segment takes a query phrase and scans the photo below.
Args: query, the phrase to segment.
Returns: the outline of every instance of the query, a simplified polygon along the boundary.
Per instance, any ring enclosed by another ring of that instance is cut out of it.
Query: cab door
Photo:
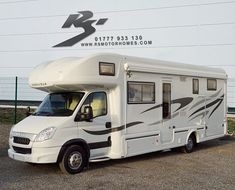
[[[98,157],[102,157],[108,154],[109,151],[111,146],[111,119],[108,107],[108,97],[107,95],[108,93],[104,91],[99,91],[101,92],[93,92],[88,95],[82,105],[78,112],[78,115],[80,115],[80,121],[78,121],[78,136],[87,142],[90,148],[91,154],[91,158]],[[81,116],[86,114],[86,108],[91,106],[93,114],[92,112],[93,117],[90,120],[84,119]]]

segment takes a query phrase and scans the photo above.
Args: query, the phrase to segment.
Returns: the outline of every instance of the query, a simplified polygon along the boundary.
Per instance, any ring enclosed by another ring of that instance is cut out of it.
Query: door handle
[[[106,122],[105,125],[106,128],[111,128],[112,126],[111,122]]]

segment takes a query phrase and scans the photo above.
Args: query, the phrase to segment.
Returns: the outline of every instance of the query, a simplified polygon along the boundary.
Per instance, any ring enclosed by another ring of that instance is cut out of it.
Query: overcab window
[[[114,63],[100,62],[99,63],[99,74],[102,75],[111,76],[115,76],[115,65]]]
[[[128,91],[128,103],[131,104],[144,104],[155,103],[155,83],[151,82],[128,82],[127,93]]]

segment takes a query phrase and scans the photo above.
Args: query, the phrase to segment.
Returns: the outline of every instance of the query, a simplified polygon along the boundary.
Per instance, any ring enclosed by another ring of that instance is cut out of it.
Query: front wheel
[[[68,147],[65,152],[61,161],[59,164],[60,168],[61,169],[63,173],[72,174],[76,174],[80,172],[84,169],[86,161],[86,155],[84,150],[81,146],[77,145],[73,145],[69,147]]]
[[[182,146],[182,151],[186,153],[191,153],[193,150],[195,146],[196,142],[195,138],[193,138],[195,137],[191,135],[188,139],[186,144],[183,148]]]

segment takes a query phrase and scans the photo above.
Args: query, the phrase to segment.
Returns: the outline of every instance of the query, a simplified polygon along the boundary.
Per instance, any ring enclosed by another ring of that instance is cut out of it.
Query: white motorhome
[[[227,130],[226,119],[226,87],[227,75],[223,70],[198,66],[112,54],[97,54],[84,58],[65,58],[40,65],[34,69],[29,78],[29,83],[32,87],[49,93],[35,113],[18,123],[11,129],[9,142],[10,146],[8,151],[9,157],[21,161],[32,163],[59,163],[62,171],[73,174],[79,172],[92,161],[97,161],[123,158],[176,147],[182,147],[185,152],[192,152],[195,144],[224,136]]]

